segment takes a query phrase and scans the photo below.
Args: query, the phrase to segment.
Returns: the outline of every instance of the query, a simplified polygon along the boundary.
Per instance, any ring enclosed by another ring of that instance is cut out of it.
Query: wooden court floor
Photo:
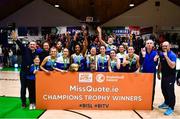
[[[156,87],[154,105],[153,103],[154,109],[154,110],[108,110],[109,111],[105,110],[48,110],[43,113],[40,118],[41,119],[87,119],[137,119],[141,118],[146,119],[180,119],[180,87],[176,85],[175,87],[176,101],[175,111],[173,115],[169,116],[164,116],[163,113],[166,110],[160,109],[158,109],[158,105],[162,103],[163,101],[163,97],[161,91],[160,84],[160,80],[157,80]],[[0,74],[0,96],[8,96],[19,97],[20,93],[19,94],[20,84],[18,72],[5,72],[1,71]]]

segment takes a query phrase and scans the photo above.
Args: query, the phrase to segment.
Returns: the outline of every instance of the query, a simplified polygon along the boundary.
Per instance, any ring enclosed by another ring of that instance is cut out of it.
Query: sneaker
[[[36,109],[36,105],[34,103],[33,105],[33,109],[35,110]]]
[[[26,108],[26,104],[24,103],[23,102],[21,106],[23,110],[24,109]]]
[[[164,113],[164,115],[170,116],[169,115],[173,114],[174,110],[171,110],[173,109],[169,107]]]
[[[32,110],[33,108],[33,104],[30,104],[29,106],[29,110]]]
[[[157,107],[163,109],[168,109],[170,107],[166,104],[164,103],[160,105]]]

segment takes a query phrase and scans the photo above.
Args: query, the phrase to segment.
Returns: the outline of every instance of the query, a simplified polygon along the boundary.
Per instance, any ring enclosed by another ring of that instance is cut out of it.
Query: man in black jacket
[[[28,46],[28,47],[24,45],[23,45],[21,41],[17,39],[17,34],[16,32],[12,32],[12,39],[16,42],[20,49],[22,54],[22,61],[21,65],[20,78],[21,87],[20,91],[22,104],[22,108],[25,108],[26,106],[26,93],[27,81],[26,76],[27,78],[27,74],[29,74],[29,69],[31,65],[32,63],[33,65],[33,60],[37,54],[36,51],[36,42],[34,41],[30,41],[29,45]]]

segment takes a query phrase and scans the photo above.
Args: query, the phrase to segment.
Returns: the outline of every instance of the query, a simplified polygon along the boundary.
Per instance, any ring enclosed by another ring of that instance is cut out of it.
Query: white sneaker
[[[29,110],[32,110],[33,108],[33,104],[30,104],[29,106]]]
[[[36,109],[36,105],[34,103],[33,105],[33,109],[35,110]]]

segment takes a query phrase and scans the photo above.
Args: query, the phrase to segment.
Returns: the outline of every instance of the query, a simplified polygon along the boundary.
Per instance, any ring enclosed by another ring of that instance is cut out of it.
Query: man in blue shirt
[[[141,67],[141,71],[144,73],[152,73],[154,74],[153,89],[152,104],[153,107],[154,96],[155,92],[156,76],[156,67],[158,63],[158,59],[159,57],[157,51],[156,51],[152,48],[154,48],[154,42],[150,39],[146,41],[146,43],[145,48],[142,48],[141,50],[140,61]]]
[[[159,104],[159,108],[163,109],[167,109],[164,113],[164,115],[170,115],[174,112],[175,100],[175,95],[174,86],[176,78],[176,55],[170,50],[170,46],[169,42],[165,41],[164,43],[163,41],[162,47],[163,53],[160,54],[160,63],[158,69],[158,77],[160,80],[160,70],[162,74],[161,81],[161,88],[163,96],[165,101],[160,106]]]

